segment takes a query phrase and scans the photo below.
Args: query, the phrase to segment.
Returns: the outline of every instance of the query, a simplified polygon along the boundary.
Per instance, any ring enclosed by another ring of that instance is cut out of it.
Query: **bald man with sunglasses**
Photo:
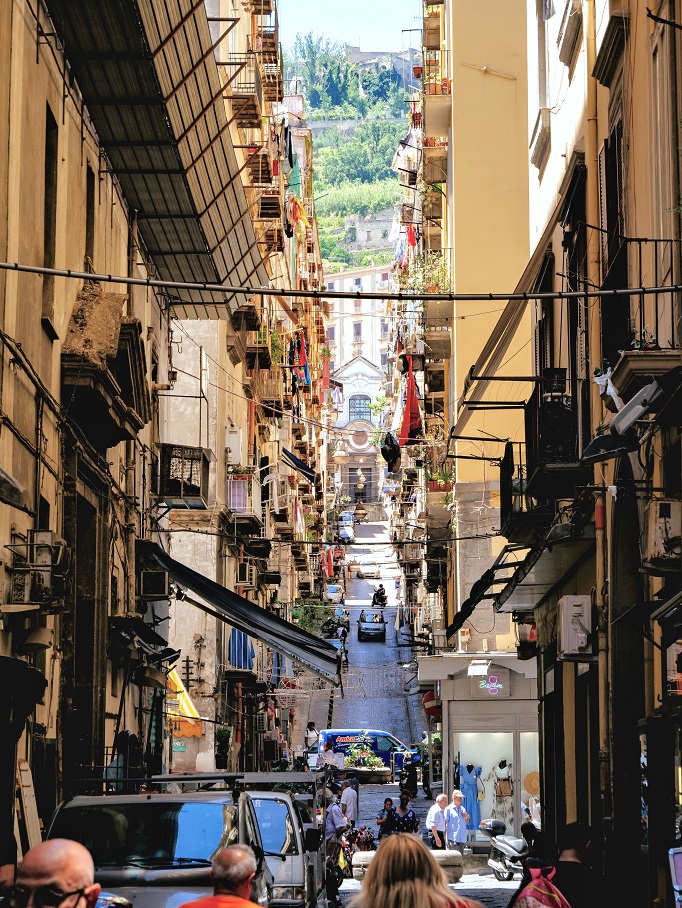
[[[102,886],[94,882],[94,867],[92,857],[85,847],[74,841],[63,839],[53,839],[36,845],[27,852],[18,867],[14,885],[2,894],[7,908],[94,908]]]

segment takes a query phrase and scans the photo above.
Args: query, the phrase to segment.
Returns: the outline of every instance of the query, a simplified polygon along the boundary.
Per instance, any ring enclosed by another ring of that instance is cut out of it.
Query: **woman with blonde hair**
[[[359,894],[350,902],[351,908],[482,908],[479,903],[457,896],[449,887],[444,873],[431,852],[419,837],[409,834],[394,834],[383,839],[370,863]]]

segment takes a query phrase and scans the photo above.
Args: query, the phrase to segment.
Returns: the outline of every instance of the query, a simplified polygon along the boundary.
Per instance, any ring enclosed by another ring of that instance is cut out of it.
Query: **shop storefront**
[[[539,765],[538,710],[535,660],[519,661],[515,655],[505,653],[489,654],[448,653],[418,659],[420,687],[431,686],[442,701],[443,713],[442,723],[444,790],[449,796],[456,785],[465,794],[465,807],[470,815],[468,839],[475,840],[480,819],[495,817],[504,820],[510,834],[520,835],[520,826],[527,818],[539,823],[541,815]]]

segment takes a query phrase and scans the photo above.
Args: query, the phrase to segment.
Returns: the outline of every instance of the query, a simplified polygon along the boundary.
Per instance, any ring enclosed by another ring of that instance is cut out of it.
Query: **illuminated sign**
[[[470,677],[470,690],[472,699],[494,699],[507,698],[511,696],[510,683],[510,673],[508,669],[498,668],[492,665],[486,674],[482,676],[476,676]]]

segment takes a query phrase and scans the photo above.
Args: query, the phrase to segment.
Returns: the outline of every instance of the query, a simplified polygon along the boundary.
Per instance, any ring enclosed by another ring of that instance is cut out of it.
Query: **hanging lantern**
[[[357,520],[361,521],[367,518],[368,513],[361,500],[358,500],[355,507],[354,512],[354,516]]]
[[[332,455],[332,459],[334,463],[341,466],[349,462],[350,456],[344,446],[342,441],[339,441],[337,445],[336,449]]]

